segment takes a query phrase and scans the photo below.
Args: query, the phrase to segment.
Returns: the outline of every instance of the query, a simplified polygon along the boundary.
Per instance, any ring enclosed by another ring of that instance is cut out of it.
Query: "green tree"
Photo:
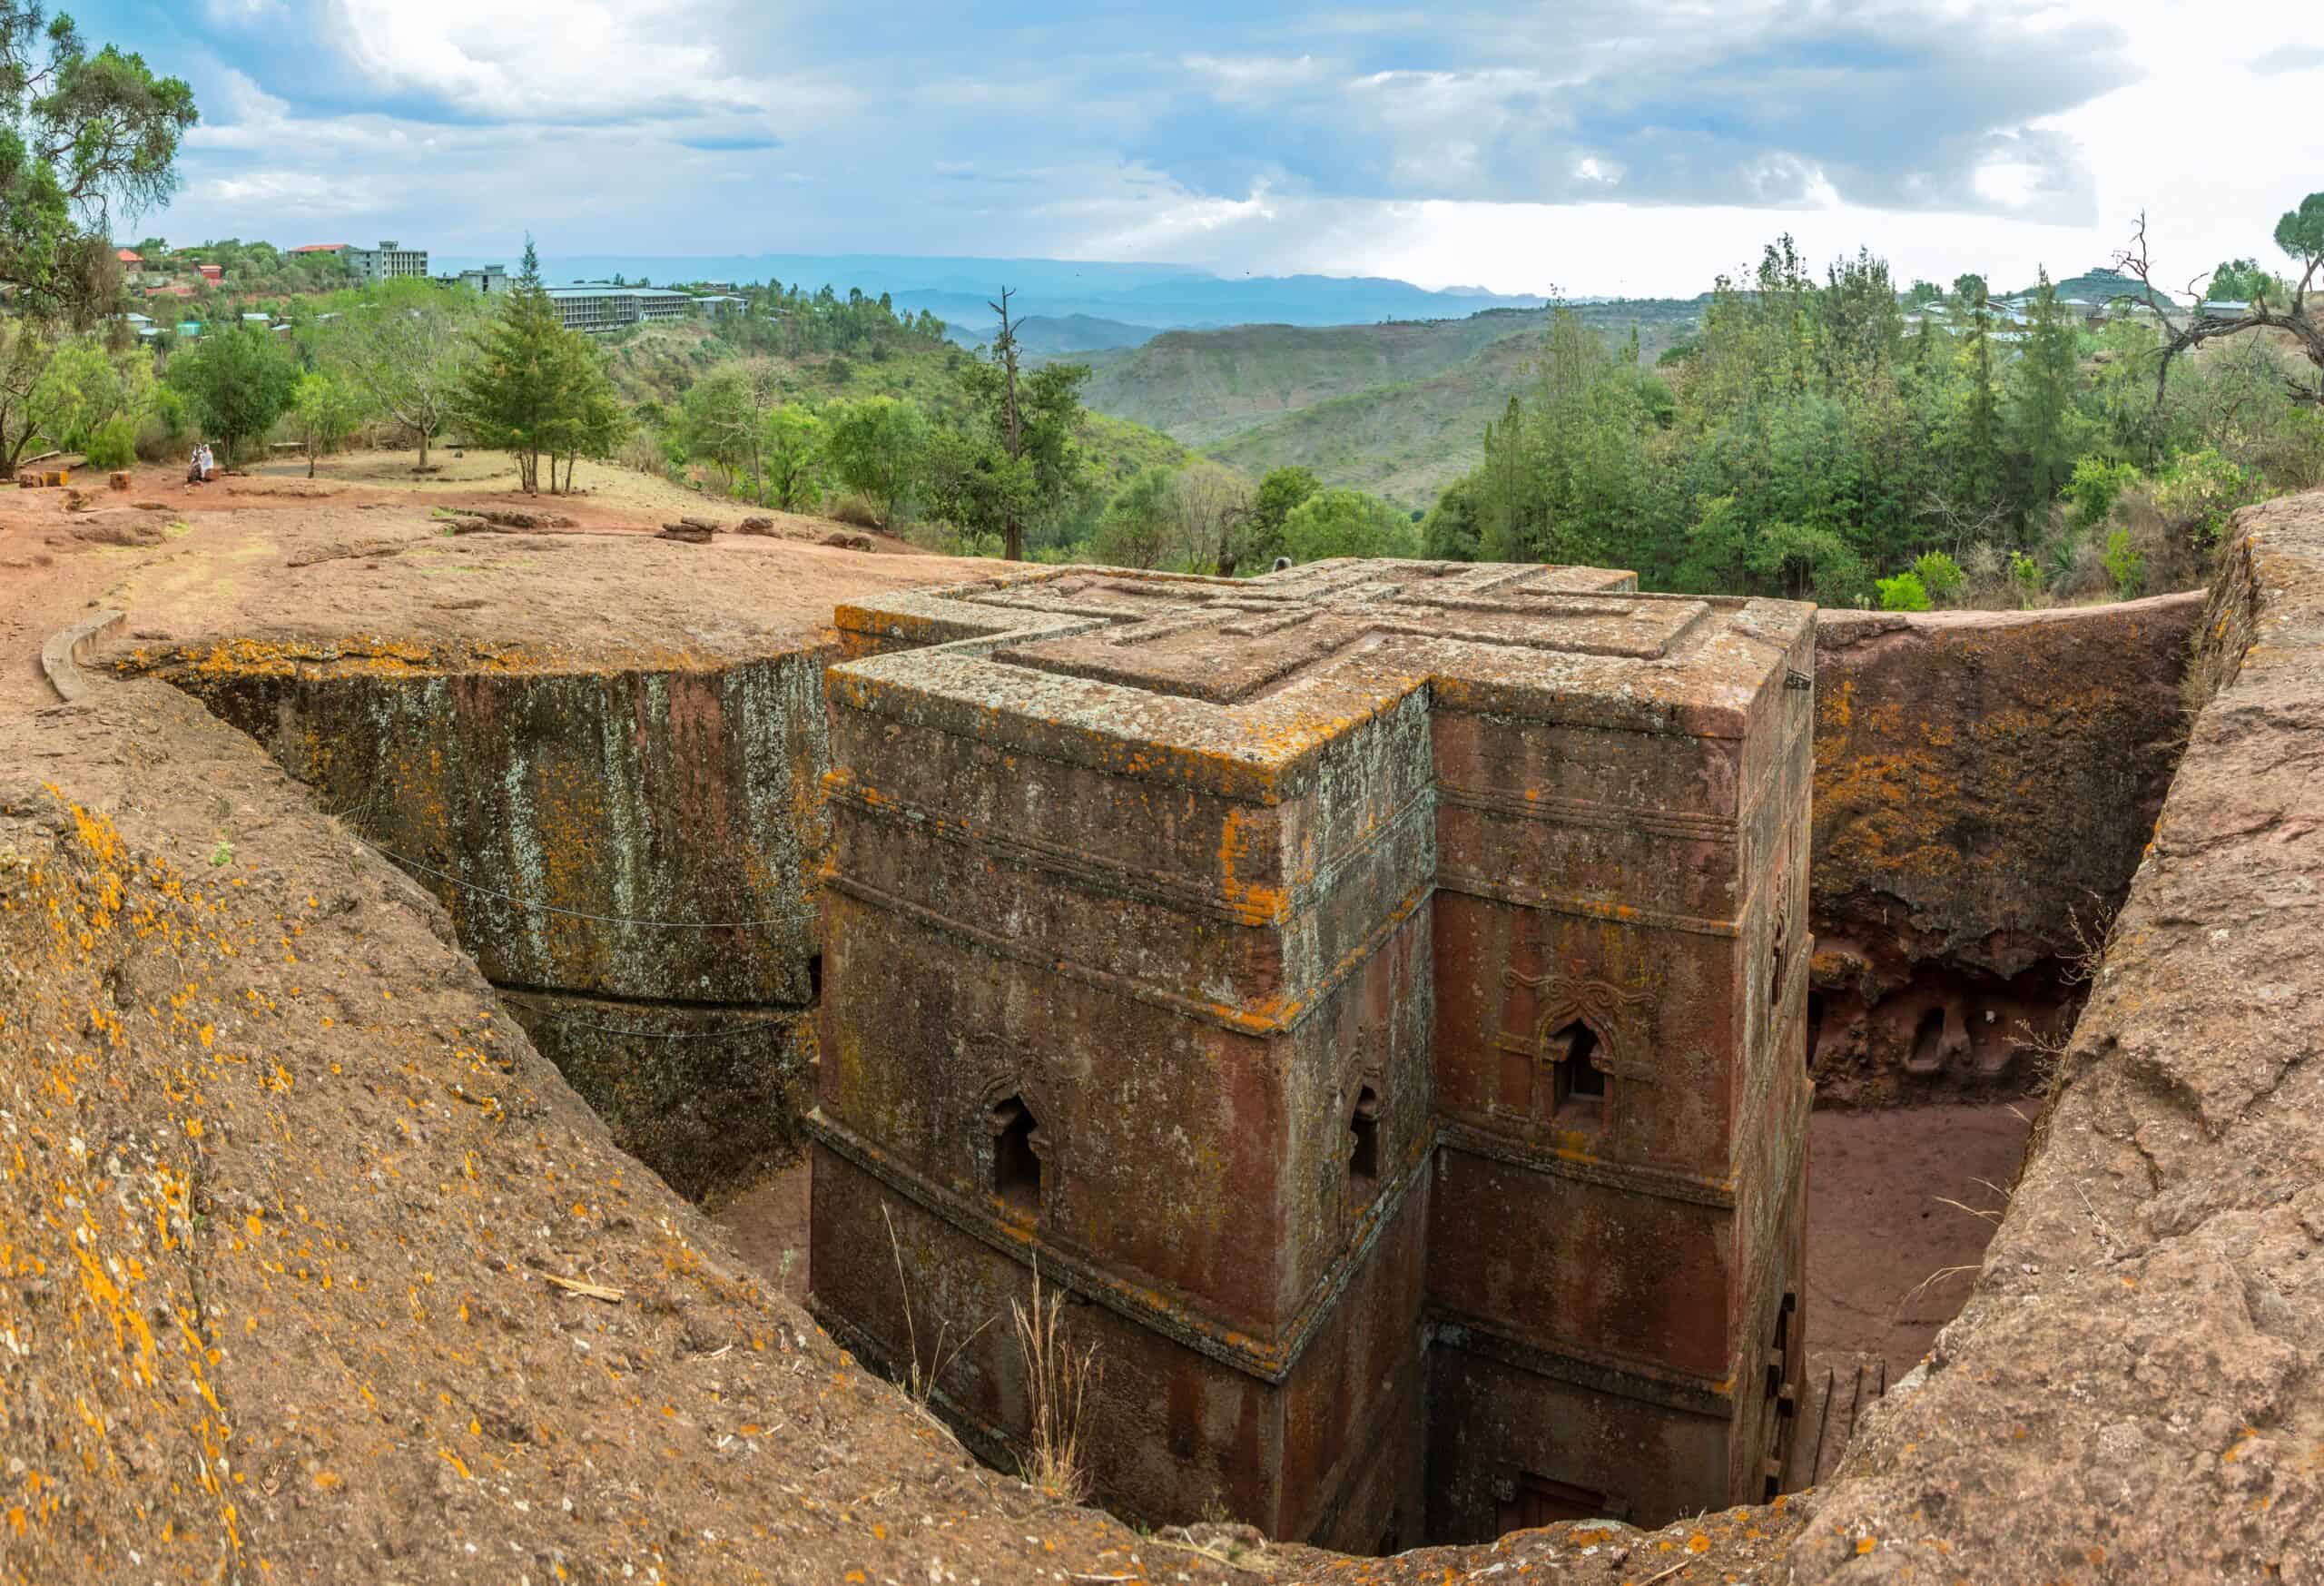
[[[430,442],[458,417],[465,388],[465,375],[478,348],[473,330],[481,308],[471,294],[450,292],[430,282],[389,281],[368,290],[357,310],[341,314],[320,341],[321,361],[339,369],[375,411],[410,432],[418,441],[418,467],[427,468]]]
[[[1288,552],[1300,563],[1334,557],[1411,557],[1418,555],[1418,539],[1409,517],[1377,498],[1353,488],[1336,488],[1321,490],[1292,510],[1285,518],[1284,538]]]
[[[872,503],[881,527],[891,527],[919,471],[928,428],[917,406],[889,396],[874,396],[837,405],[827,410],[825,452],[834,478]]]
[[[2044,269],[2040,275],[2028,338],[2023,354],[2012,371],[2012,415],[2024,480],[2024,506],[2037,511],[2054,499],[2071,478],[2081,444],[2083,425],[2076,404],[2079,379],[2077,335],[2072,317],[2059,308],[2055,291]]]
[[[294,357],[282,340],[268,330],[238,325],[212,329],[190,350],[181,351],[170,360],[166,379],[192,405],[204,432],[221,441],[227,458],[237,456],[246,442],[264,435],[290,405],[299,371]]]
[[[34,396],[55,349],[38,323],[22,319],[0,320],[0,478],[13,478],[27,447],[39,429]]]
[[[2138,471],[2127,463],[2105,461],[2093,456],[2080,458],[2074,466],[2064,492],[2070,507],[2070,522],[2074,530],[2087,532],[2110,518],[2121,494],[2138,481]]]
[[[605,459],[614,455],[629,431],[631,420],[607,369],[606,353],[585,336],[568,331],[559,348],[558,410],[542,428],[542,446],[549,459],[551,492],[571,492],[575,468],[580,457]],[[562,459],[564,475],[560,485],[557,464]]]
[[[1174,470],[1151,467],[1138,473],[1114,496],[1102,513],[1093,544],[1094,556],[1103,565],[1149,569],[1160,564],[1167,547],[1175,517],[1173,499]]]
[[[479,338],[476,354],[462,373],[458,409],[475,442],[510,452],[517,461],[520,489],[537,494],[542,457],[555,458],[571,443],[602,437],[606,426],[590,422],[606,416],[594,409],[602,397],[596,381],[603,373],[585,336],[564,329],[558,312],[540,283],[537,251],[528,237],[522,272]]]
[[[313,478],[319,456],[334,449],[359,428],[366,415],[362,397],[343,377],[329,371],[301,375],[295,385],[290,409],[290,425],[309,461],[309,478]]]
[[[821,499],[820,476],[823,462],[825,427],[816,413],[798,405],[786,403],[772,409],[764,418],[763,443],[768,504],[786,512],[812,511]]]
[[[0,0],[0,281],[16,288],[18,311],[87,323],[117,298],[120,276],[109,240],[116,208],[125,220],[164,201],[177,185],[175,161],[181,139],[198,119],[191,89],[178,77],[154,77],[140,56],[107,45],[92,53],[70,17],[47,18],[37,0]]]
[[[2214,271],[2204,295],[2206,302],[2221,301],[2258,302],[2270,299],[2282,302],[2289,295],[2284,283],[2263,268],[2256,258],[2248,257],[2222,261]]]
[[[1323,488],[1322,480],[1311,470],[1303,467],[1288,466],[1272,469],[1261,478],[1255,493],[1249,517],[1251,556],[1256,560],[1270,564],[1282,551],[1284,525],[1291,512]]]
[[[1473,473],[1450,484],[1424,517],[1420,527],[1423,555],[1434,560],[1477,561],[1481,547],[1480,514],[1477,498],[1480,475]]]
[[[985,359],[963,360],[956,373],[961,418],[931,456],[931,511],[967,533],[997,536],[1005,557],[1022,560],[1029,534],[1039,542],[1087,507],[1091,488],[1088,462],[1078,439],[1085,418],[1079,393],[1090,372],[1087,366],[1053,362],[1028,374],[1022,370],[1005,290],[994,310],[1000,316],[1000,330]]]
[[[733,478],[748,478],[750,499],[760,498],[765,439],[764,413],[773,385],[754,379],[752,371],[739,363],[730,362],[719,366],[687,389],[680,404],[681,435],[691,457],[713,462]]]
[[[56,447],[85,451],[94,447],[102,431],[123,420],[133,434],[135,425],[152,409],[155,389],[151,352],[140,345],[113,351],[95,340],[83,337],[57,346],[31,392],[31,414],[37,430]],[[119,466],[110,461],[91,466]]]

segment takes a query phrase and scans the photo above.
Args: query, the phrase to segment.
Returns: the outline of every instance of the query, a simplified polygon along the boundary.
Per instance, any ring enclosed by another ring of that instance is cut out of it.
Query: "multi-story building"
[[[569,287],[549,289],[547,295],[556,306],[565,328],[593,333],[609,331],[635,324],[687,318],[697,310],[695,300],[686,293],[671,290],[584,281]]]
[[[1644,595],[1620,571],[1412,562],[1328,562],[1250,581],[1072,569],[840,608],[843,663],[829,674],[832,826],[812,1222],[813,1308],[845,1344],[902,1372],[916,1338],[967,1338],[935,1382],[935,1403],[987,1453],[1021,1451],[1032,1404],[1004,1324],[1037,1274],[1107,1363],[1083,1431],[1099,1491],[1157,1522],[1222,1510],[1277,1537],[1371,1552],[1601,1515],[1648,1524],[1770,1495],[1786,1450],[1802,1361],[1812,607],[1777,601]]]
[[[428,252],[424,250],[406,250],[398,241],[383,240],[376,249],[349,248],[345,251],[349,271],[353,279],[359,283],[406,278],[425,278],[428,273]]]

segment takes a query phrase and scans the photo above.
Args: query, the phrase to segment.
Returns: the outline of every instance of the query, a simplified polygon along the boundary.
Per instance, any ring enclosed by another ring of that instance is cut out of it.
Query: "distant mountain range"
[[[1019,347],[1032,360],[1042,362],[1058,357],[1137,347],[1166,332],[1159,328],[1081,314],[1059,316],[1035,315],[1016,321],[1015,330]],[[947,321],[947,337],[963,347],[975,348],[989,343],[994,329],[980,322],[966,325]]]
[[[621,276],[655,281],[768,281],[888,294],[900,309],[931,310],[972,342],[989,340],[992,302],[1003,285],[1013,289],[1012,310],[1029,319],[1104,321],[1090,347],[1131,345],[1130,332],[1264,323],[1315,326],[1458,318],[1487,308],[1539,308],[1543,297],[1499,295],[1464,287],[1435,291],[1394,279],[1312,275],[1227,277],[1184,265],[1022,259],[978,259],[866,254],[763,256],[544,256],[543,273],[552,283]],[[509,261],[446,255],[431,258],[431,270],[440,272]]]

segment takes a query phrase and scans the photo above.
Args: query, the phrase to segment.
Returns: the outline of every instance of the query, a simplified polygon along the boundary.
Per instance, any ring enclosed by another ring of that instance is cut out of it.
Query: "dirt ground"
[[[2024,1153],[2036,1103],[2030,1100],[1862,1111],[1818,1110],[1811,1116],[1807,1339],[1810,1350],[1883,1355],[1894,1383],[1926,1354],[1938,1330],[1958,1312],[1976,1274]]]
[[[128,492],[112,492],[96,475],[66,490],[0,488],[0,709],[36,707],[52,697],[34,664],[40,640],[103,606],[128,609],[132,621],[106,642],[105,658],[210,640],[348,642],[368,638],[489,654],[497,664],[558,666],[645,654],[665,660],[766,653],[821,635],[834,603],[877,588],[995,576],[1003,565],[927,557],[900,540],[871,535],[872,552],[822,545],[833,533],[862,533],[826,520],[776,515],[773,537],[721,536],[701,547],[656,538],[659,525],[683,513],[734,526],[747,509],[702,498],[651,476],[583,468],[581,496],[529,497],[513,490],[507,470],[471,453],[475,479],[395,478],[374,453],[325,460],[321,478],[236,476],[192,488],[177,469],[139,468]],[[541,532],[451,535],[438,512],[455,509],[556,514],[572,526]]]

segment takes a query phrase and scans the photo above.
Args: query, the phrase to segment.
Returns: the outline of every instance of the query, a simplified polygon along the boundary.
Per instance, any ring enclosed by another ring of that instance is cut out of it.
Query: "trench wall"
[[[2036,1089],[2081,1000],[2085,962],[2124,897],[2169,785],[2187,730],[2181,687],[2204,595],[2200,592],[2052,613],[1819,614],[1811,925],[1816,936],[1810,1015],[1812,1063],[1822,1104],[1882,1106],[1976,1093],[2015,1094]]]
[[[723,666],[537,674],[405,647],[227,643],[137,660],[258,740],[287,771],[437,894],[505,1006],[631,1149],[692,1197],[711,1195],[796,1153],[812,1075],[820,945],[816,887],[829,837],[820,783],[829,758],[818,645]],[[1971,1090],[2021,1092],[2039,1083],[2042,1042],[2062,1035],[2079,996],[2072,968],[2122,899],[2171,773],[2184,725],[2179,691],[2200,595],[2053,614],[1824,614],[1819,619],[1810,1039],[1821,1100],[1884,1106]]]
[[[507,1011],[633,1152],[689,1197],[712,1196],[799,1150],[798,1122],[812,1089],[812,1008],[818,987],[817,879],[827,839],[818,783],[828,757],[819,646],[714,667],[547,674],[469,668],[426,655],[231,645],[144,664],[254,738],[319,801],[436,894]]]
[[[2273,502],[2239,515],[2201,628],[2191,739],[2056,1077],[2057,1089],[1970,1298],[1924,1364],[1876,1407],[1790,1557],[1796,1581],[2317,1581],[2324,1573],[2324,494]]]

